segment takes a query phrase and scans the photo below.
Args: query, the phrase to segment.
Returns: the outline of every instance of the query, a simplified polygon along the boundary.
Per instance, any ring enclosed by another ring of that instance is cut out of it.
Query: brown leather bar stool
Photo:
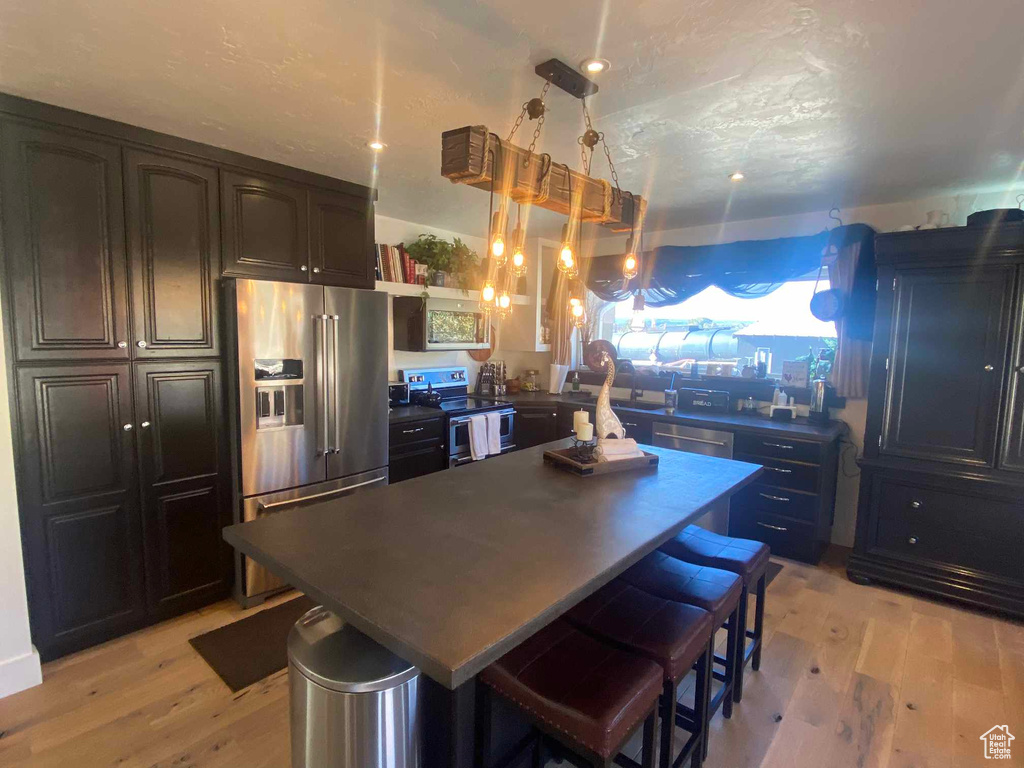
[[[742,580],[743,586],[740,602],[740,636],[743,647],[742,668],[750,662],[753,670],[757,671],[760,667],[767,574],[771,549],[762,542],[725,536],[691,525],[660,547],[661,551],[673,557],[696,565],[712,567],[736,573]],[[756,601],[753,631],[747,630],[748,601],[752,585]],[[735,682],[734,701],[741,702],[743,687],[742,669]],[[748,647],[747,638],[752,641]]]
[[[644,592],[620,580],[615,580],[573,608],[565,616],[568,621],[584,631],[625,650],[642,655],[660,664],[664,675],[661,708],[662,715],[659,765],[663,768],[677,768],[690,759],[692,768],[699,768],[704,759],[703,742],[708,736],[707,715],[710,696],[713,652],[711,640],[715,626],[711,613],[695,606],[669,601]],[[692,709],[678,704],[678,683],[695,667],[697,675]],[[691,734],[673,762],[676,724]]]
[[[613,763],[654,768],[658,701],[662,686],[663,671],[654,661],[618,649],[579,630],[563,619],[559,619],[530,638],[481,672],[478,678],[481,685],[477,709],[477,766],[487,768],[490,755],[491,699],[487,687],[519,706],[539,733],[534,750],[534,767],[542,766],[547,742],[553,740],[556,754],[563,748],[575,757],[597,768],[609,768]],[[641,724],[643,728],[642,764],[638,764],[619,752]],[[495,767],[512,765],[522,757],[522,750],[516,749]]]
[[[739,603],[742,590],[741,578],[732,573],[724,570],[690,564],[655,550],[621,575],[620,579],[643,591],[664,599],[697,606],[711,613],[716,628],[725,626],[727,632],[726,655],[722,657],[715,655],[713,661],[724,667],[723,673],[714,672],[714,678],[723,681],[723,687],[710,699],[709,720],[721,707],[724,718],[731,718],[735,679],[741,668],[739,661]],[[705,756],[707,753],[707,740],[705,740]]]

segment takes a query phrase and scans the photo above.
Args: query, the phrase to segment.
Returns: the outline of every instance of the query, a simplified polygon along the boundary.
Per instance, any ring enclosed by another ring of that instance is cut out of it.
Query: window
[[[615,344],[620,358],[629,359],[637,366],[650,366],[692,374],[692,365],[698,365],[698,374],[712,376],[734,376],[751,375],[760,360],[765,363],[768,375],[781,377],[784,360],[809,360],[811,378],[829,371],[835,353],[836,333],[833,323],[820,321],[811,314],[808,304],[816,288],[813,278],[787,282],[763,297],[747,299],[736,298],[713,286],[676,305],[664,307],[648,307],[634,315],[632,299],[608,305],[601,313],[599,336]],[[826,278],[818,282],[817,291],[830,287]]]

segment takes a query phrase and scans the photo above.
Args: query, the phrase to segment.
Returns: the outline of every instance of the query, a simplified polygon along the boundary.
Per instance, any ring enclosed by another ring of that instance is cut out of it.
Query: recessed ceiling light
[[[385,149],[386,145],[382,142],[378,140],[373,140],[368,143],[369,148],[376,152],[379,152]]]
[[[729,175],[729,179],[734,182],[738,182],[745,179],[745,175],[740,171],[736,171]]]
[[[602,73],[610,69],[610,64],[608,60],[599,58],[589,58],[580,63],[580,70],[587,74],[594,75]]]

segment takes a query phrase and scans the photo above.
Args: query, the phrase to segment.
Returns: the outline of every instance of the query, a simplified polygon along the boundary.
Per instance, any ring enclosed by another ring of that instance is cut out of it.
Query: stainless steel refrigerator
[[[234,413],[237,420],[235,460],[237,519],[246,521],[311,501],[322,501],[386,484],[388,456],[387,295],[378,292],[301,284],[238,279],[226,285],[234,310],[230,325],[236,350]],[[251,604],[286,585],[260,566],[242,555],[239,560],[236,592],[242,604]]]

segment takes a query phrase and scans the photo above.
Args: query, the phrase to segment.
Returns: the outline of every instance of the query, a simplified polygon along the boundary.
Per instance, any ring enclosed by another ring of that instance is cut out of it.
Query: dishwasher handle
[[[694,442],[704,444],[716,445],[722,447],[727,447],[729,443],[722,441],[718,441],[701,438],[683,436],[670,433],[660,432],[654,432],[655,436],[684,441]]]

